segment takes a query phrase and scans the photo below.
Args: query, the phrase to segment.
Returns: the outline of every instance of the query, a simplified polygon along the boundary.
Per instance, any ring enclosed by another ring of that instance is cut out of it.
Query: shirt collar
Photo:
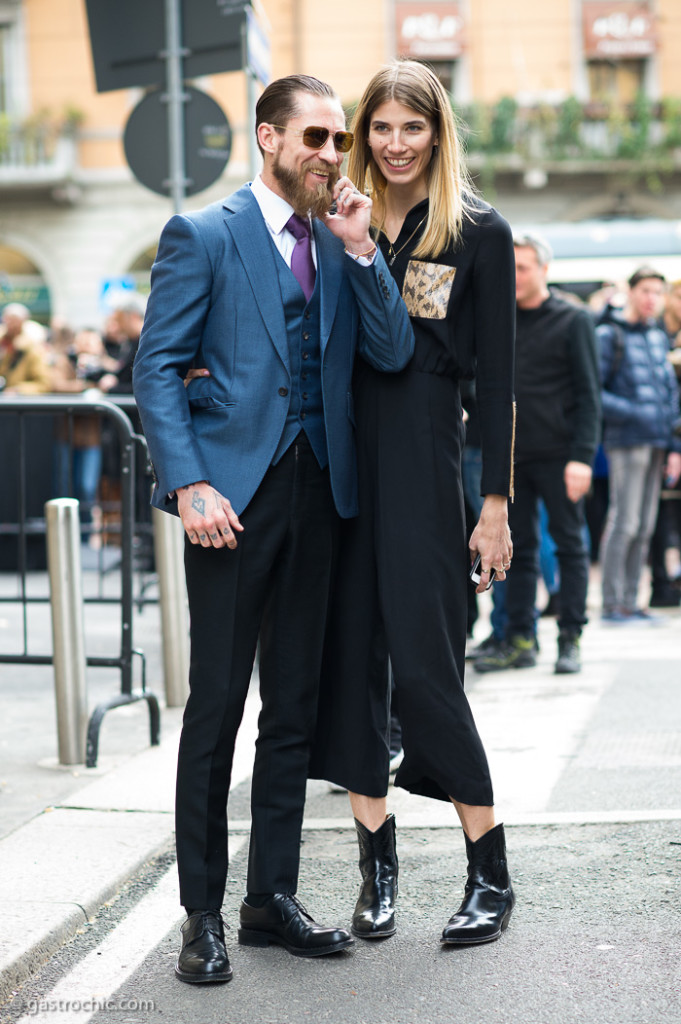
[[[289,203],[270,189],[263,181],[259,173],[251,184],[251,189],[266,222],[274,235],[280,234],[291,216],[295,212]]]

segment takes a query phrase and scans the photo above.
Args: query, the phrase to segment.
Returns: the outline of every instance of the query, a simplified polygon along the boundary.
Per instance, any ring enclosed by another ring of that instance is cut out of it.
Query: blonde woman
[[[452,802],[463,827],[469,869],[463,902],[444,929],[442,943],[460,945],[496,940],[507,925],[515,901],[507,868],[503,825],[496,825],[487,759],[463,689],[468,571],[475,555],[481,557],[480,593],[488,586],[492,570],[503,580],[513,555],[506,508],[512,484],[514,292],[514,253],[510,229],[499,214],[475,195],[462,166],[459,141],[449,98],[436,76],[425,64],[398,60],[376,73],[359,103],[353,125],[355,141],[347,174],[373,201],[373,234],[407,305],[416,338],[415,356],[404,371],[385,377],[359,358],[353,387],[359,457],[360,517],[346,521],[326,650],[317,742],[310,774],[348,789],[358,832],[362,885],[351,929],[365,940],[394,934],[398,868],[394,817],[387,814],[389,689],[388,657],[394,670],[405,755],[395,781],[410,792]],[[463,429],[459,379],[475,375],[482,435],[484,502],[479,522],[466,545],[461,476]]]

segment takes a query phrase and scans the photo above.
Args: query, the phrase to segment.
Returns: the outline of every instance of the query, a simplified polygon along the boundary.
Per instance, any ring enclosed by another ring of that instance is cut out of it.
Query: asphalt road
[[[481,1024],[485,1021],[531,1024],[678,1024],[681,1004],[681,959],[679,955],[679,870],[681,866],[681,825],[678,821],[620,825],[521,826],[508,828],[508,838],[518,902],[510,927],[498,943],[469,949],[440,948],[438,938],[463,885],[463,856],[458,836],[448,829],[408,829],[399,833],[401,876],[398,934],[382,943],[358,943],[351,951],[313,961],[295,958],[275,946],[265,950],[237,946],[235,936],[245,868],[245,843],[233,861],[224,912],[232,930],[228,938],[235,979],[228,985],[199,989],[178,983],[171,973],[178,945],[174,926],[148,946],[148,932],[159,921],[163,930],[176,913],[173,852],[148,867],[75,941],[66,946],[5,1010],[1,1020],[85,1020],[147,1024],[158,1021],[216,1024],[301,1024],[308,1021],[342,1024]],[[306,832],[301,874],[306,901],[319,920],[348,922],[356,887],[354,838],[346,829]],[[79,1008],[89,1002],[107,1008],[91,1015]]]
[[[400,878],[398,935],[381,943],[358,942],[350,951],[312,961],[297,959],[278,948],[256,949],[237,946],[238,906],[245,886],[249,780],[243,772],[230,800],[232,859],[224,910],[235,980],[225,986],[198,988],[178,983],[173,976],[180,918],[172,847],[148,864],[0,1010],[1,1021],[68,1021],[131,1024],[304,1024],[309,1021],[336,1024],[516,1024],[679,1024],[681,1017],[681,680],[680,610],[671,612],[659,626],[623,630],[599,625],[596,594],[583,644],[584,671],[578,676],[555,677],[555,622],[542,619],[538,667],[468,679],[468,690],[492,765],[499,816],[506,821],[510,865],[518,902],[508,931],[497,944],[466,949],[441,948],[439,933],[461,898],[465,867],[463,842],[449,806],[391,790],[390,804],[397,814]],[[319,783],[309,784],[299,894],[314,916],[325,923],[349,923],[357,891],[356,844],[346,797]],[[135,743],[144,743],[144,709],[130,712],[128,724]],[[257,710],[255,693],[245,728],[252,728]]]

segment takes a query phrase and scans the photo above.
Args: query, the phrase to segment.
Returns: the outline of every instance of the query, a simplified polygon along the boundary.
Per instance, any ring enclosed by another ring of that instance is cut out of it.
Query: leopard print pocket
[[[456,271],[455,267],[414,260],[409,260],[402,291],[402,296],[410,316],[432,319],[445,319],[447,312],[447,308]]]

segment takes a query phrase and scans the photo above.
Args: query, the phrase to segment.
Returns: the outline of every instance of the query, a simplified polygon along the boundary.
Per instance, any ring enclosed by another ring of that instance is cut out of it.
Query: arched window
[[[0,307],[10,302],[19,302],[29,308],[33,319],[45,324],[49,322],[51,310],[51,301],[48,287],[39,269],[31,260],[18,250],[0,243]]]
[[[128,272],[135,282],[135,289],[139,294],[148,295],[150,291],[150,275],[152,266],[156,256],[156,246],[154,245],[143,252],[136,258],[130,266]]]

